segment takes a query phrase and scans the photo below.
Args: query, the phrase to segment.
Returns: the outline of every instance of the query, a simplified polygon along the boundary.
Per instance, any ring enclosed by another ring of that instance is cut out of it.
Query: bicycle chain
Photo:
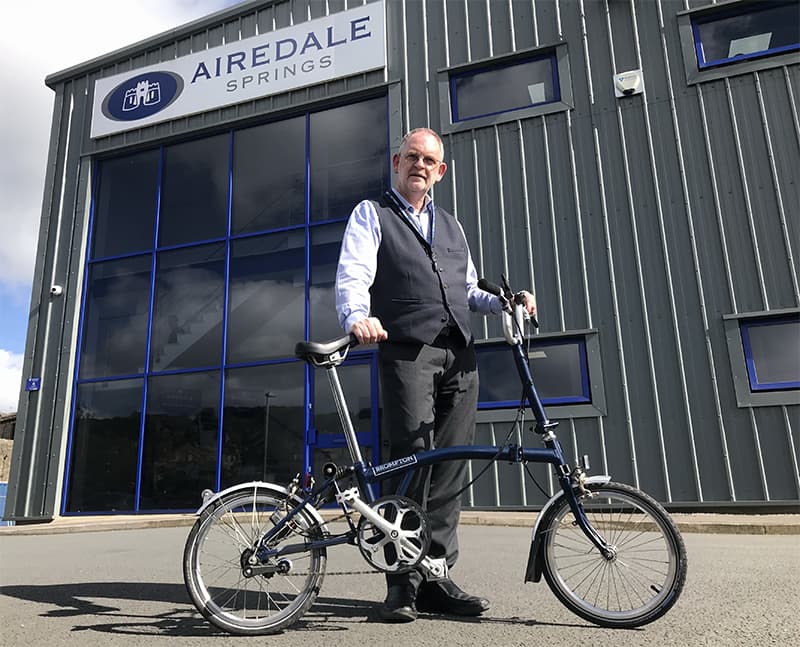
[[[325,577],[337,575],[377,575],[381,572],[374,569],[368,570],[338,571],[325,571]],[[344,513],[340,515],[324,521],[326,524],[341,521],[346,519],[349,517],[349,513]],[[318,526],[314,526],[311,528],[300,531],[296,531],[295,534],[308,538],[311,538],[309,531]],[[284,575],[284,577],[306,577],[307,573],[289,573]]]
[[[381,573],[375,570],[365,570],[363,571],[336,571],[332,572],[328,571],[325,572],[325,577],[343,575],[377,575]]]

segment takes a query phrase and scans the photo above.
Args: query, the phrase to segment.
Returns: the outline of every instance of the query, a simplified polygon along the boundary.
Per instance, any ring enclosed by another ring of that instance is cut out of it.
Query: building
[[[533,371],[569,455],[590,455],[594,471],[637,485],[673,508],[785,508],[799,505],[800,291],[798,287],[800,128],[798,3],[688,0],[377,0],[250,1],[48,77],[55,105],[29,329],[6,516],[32,522],[61,515],[192,510],[202,490],[260,478],[281,481],[343,455],[334,406],[325,386],[292,356],[296,340],[338,337],[331,286],[341,233],[354,202],[378,194],[391,183],[390,152],[409,128],[427,124],[443,133],[449,170],[434,197],[464,225],[479,272],[495,282],[504,271],[515,285],[535,287],[542,326],[532,343]],[[535,437],[515,422],[519,387],[508,373],[498,321],[475,316],[483,381],[478,442]],[[382,451],[374,349],[354,349],[341,375],[362,443],[375,460]],[[494,465],[466,494],[469,507],[540,506],[545,499],[522,469]],[[530,469],[545,490],[552,485],[543,466]]]

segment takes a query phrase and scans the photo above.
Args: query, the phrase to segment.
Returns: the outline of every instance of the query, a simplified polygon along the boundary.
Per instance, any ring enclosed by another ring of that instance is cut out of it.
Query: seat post
[[[334,399],[347,443],[353,463],[363,463],[363,460],[355,431],[353,427],[346,401],[338,376],[335,366],[327,366],[326,370]]]

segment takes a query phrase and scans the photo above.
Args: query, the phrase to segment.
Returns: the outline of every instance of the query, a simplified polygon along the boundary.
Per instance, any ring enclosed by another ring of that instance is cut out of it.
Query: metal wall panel
[[[600,331],[608,414],[605,419],[570,421],[568,440],[573,436],[578,454],[590,449],[618,479],[634,481],[665,502],[797,501],[797,407],[737,409],[722,321],[725,314],[799,307],[796,270],[798,184],[791,179],[800,158],[797,113],[797,64],[689,86],[685,78],[676,13],[706,3],[616,1],[534,2],[428,2],[429,27],[449,35],[440,69],[564,39],[569,46],[575,110],[448,135],[451,181],[437,188],[437,199],[457,212],[472,243],[480,272],[492,277],[503,271],[536,287],[544,332],[595,327]],[[644,95],[618,100],[613,95],[613,73],[643,68],[646,89]],[[407,87],[414,88],[422,62],[409,47]],[[500,334],[495,322],[474,319],[488,338]],[[436,114],[438,98],[427,107],[434,128],[448,117]],[[408,127],[419,125],[417,104],[411,95]],[[476,493],[475,500],[500,500]]]
[[[401,114],[402,128],[443,124],[437,76],[451,67],[560,42],[567,43],[574,108],[564,112],[497,123],[445,136],[449,172],[435,192],[437,201],[455,213],[465,228],[479,272],[492,279],[506,271],[516,284],[536,289],[543,332],[597,329],[600,344],[607,415],[561,420],[562,438],[569,455],[591,454],[595,469],[639,485],[667,503],[694,505],[799,502],[800,406],[738,407],[722,316],[800,307],[799,262],[800,62],[698,83],[687,84],[677,13],[709,4],[702,0],[386,0],[388,68],[91,141],[88,136],[92,88],[95,80],[364,4],[361,0],[253,0],[48,78],[56,99],[24,374],[44,376],[42,392],[21,396],[8,509],[21,518],[53,515],[71,387],[71,346],[80,297],[80,249],[85,233],[89,161],[96,154],[278,116],[292,109],[388,88],[392,111]],[[472,506],[541,504],[543,497],[517,470],[494,466],[468,493]],[[646,88],[642,95],[615,99],[612,81],[614,73],[642,68]],[[480,424],[477,436],[486,442],[502,441],[511,430],[510,421]],[[69,267],[68,297],[61,304],[49,301],[49,284]],[[473,318],[478,338],[500,336],[497,319]],[[551,477],[543,466],[532,466],[539,481],[552,489]]]

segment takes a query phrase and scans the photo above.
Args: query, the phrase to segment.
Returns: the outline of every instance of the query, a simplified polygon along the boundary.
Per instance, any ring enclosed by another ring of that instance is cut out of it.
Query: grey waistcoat
[[[472,339],[466,288],[468,254],[467,243],[454,217],[440,208],[435,207],[435,236],[432,248],[414,226],[391,208],[389,199],[385,194],[380,201],[374,203],[381,226],[382,238],[378,251],[376,275],[370,290],[372,314],[380,319],[389,336],[389,342],[413,342],[430,344],[448,323],[457,327],[465,342]]]

